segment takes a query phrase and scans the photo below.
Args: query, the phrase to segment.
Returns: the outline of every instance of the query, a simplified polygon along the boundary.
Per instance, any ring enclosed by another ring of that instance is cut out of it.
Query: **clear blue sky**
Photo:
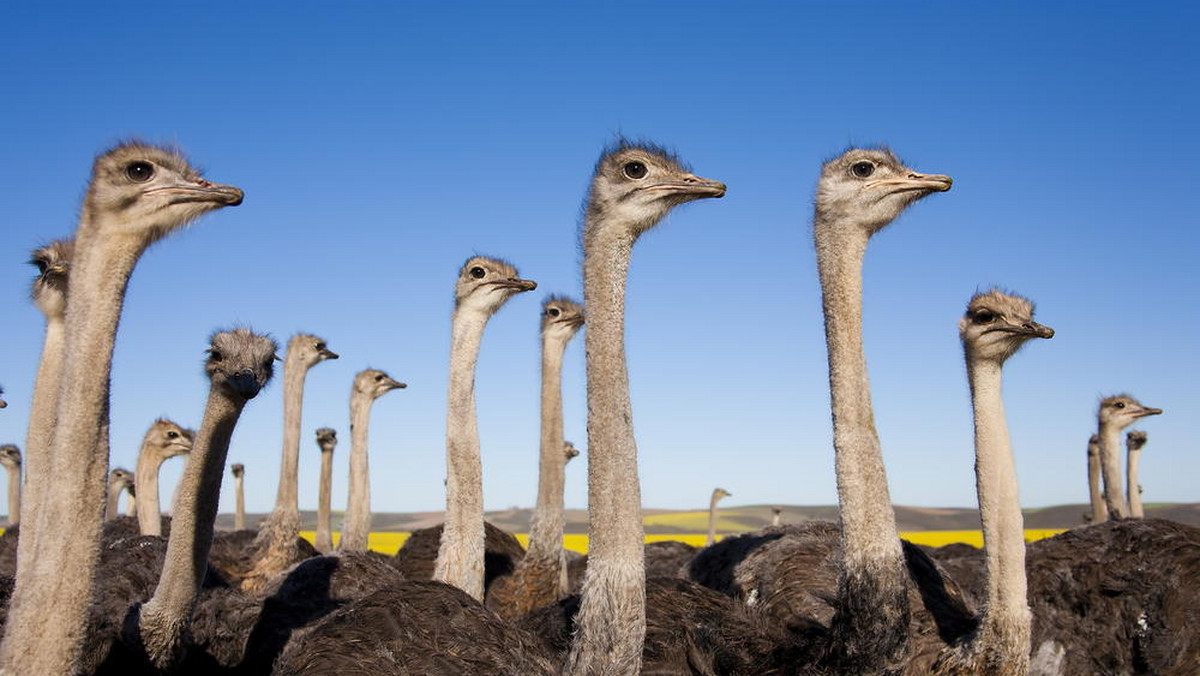
[[[309,372],[303,421],[300,504],[316,505],[319,425],[340,430],[333,504],[344,505],[349,442],[348,395],[353,374],[370,365],[410,384],[376,402],[371,425],[372,504],[377,511],[439,510],[443,507],[444,409],[452,288],[457,268],[473,252],[506,257],[540,287],[500,311],[486,333],[477,376],[487,507],[533,504],[538,430],[538,302],[547,292],[581,296],[577,236],[580,206],[597,153],[620,132],[670,145],[702,175],[727,182],[728,197],[682,207],[636,247],[629,287],[628,347],[645,506],[702,507],[717,484],[734,493],[728,504],[835,502],[824,343],[810,224],[813,187],[821,162],[853,143],[888,143],[917,170],[951,174],[955,187],[918,205],[872,242],[866,261],[866,342],[877,420],[896,503],[963,507],[974,504],[970,409],[955,321],[973,292],[996,283],[1030,296],[1057,337],[1028,347],[1007,368],[1006,396],[1025,506],[1086,501],[1085,448],[1099,397],[1125,390],[1167,413],[1140,426],[1150,433],[1141,473],[1147,501],[1197,501],[1198,335],[1197,226],[1198,10],[1176,4],[1037,3],[1014,7],[968,3],[419,3],[340,6],[211,2],[190,5],[5,3],[0,10],[0,313],[5,320],[0,376],[10,407],[0,414],[0,442],[22,442],[42,332],[40,316],[27,301],[30,248],[72,231],[93,155],[125,137],[177,143],[215,180],[244,188],[245,204],[213,214],[147,252],[130,284],[112,375],[112,465],[132,467],[142,434],[157,415],[197,427],[207,389],[199,364],[211,330],[244,322],[285,342],[297,330],[319,334],[343,357]],[[246,408],[229,459],[247,464],[248,508],[263,512],[273,503],[281,440],[281,384],[277,382]],[[582,336],[566,352],[566,437],[586,448]],[[586,506],[584,456],[568,468],[567,505]],[[164,504],[184,464],[173,459],[164,468]],[[227,480],[221,509],[233,505]]]

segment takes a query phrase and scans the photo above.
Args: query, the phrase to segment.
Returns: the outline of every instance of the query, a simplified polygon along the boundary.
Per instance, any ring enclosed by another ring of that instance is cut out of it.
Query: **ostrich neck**
[[[164,458],[150,448],[149,440],[141,448],[135,470],[135,485],[137,489],[136,499],[139,505],[138,510],[139,524],[141,535],[161,536],[161,514],[158,479],[160,467]]]
[[[968,370],[974,411],[977,491],[984,539],[987,597],[982,624],[977,640],[984,643],[980,648],[983,653],[992,657],[992,661],[1010,666],[1023,661],[1025,668],[1003,673],[1027,673],[1030,646],[1031,614],[1028,603],[1025,570],[1025,546],[1017,477],[1009,437],[1002,397],[1002,370],[1000,364],[994,361],[968,360]]]
[[[210,391],[202,423],[187,461],[174,504],[172,526],[162,571],[153,596],[141,609],[139,628],[147,653],[155,664],[162,668],[174,661],[181,649],[193,606],[205,575],[227,452],[233,431],[245,403],[243,399],[230,396],[215,386]]]
[[[332,480],[333,448],[321,447],[321,465],[319,485],[317,522],[314,545],[317,550],[324,554],[330,553],[333,549],[331,525],[331,496]]]
[[[716,532],[717,504],[721,498],[714,494],[710,500],[710,504],[708,522],[708,531],[706,541],[706,546],[712,545],[715,541]]]
[[[137,502],[134,493],[131,489],[130,494],[126,501],[126,516],[136,518],[137,514]]]
[[[61,315],[47,316],[42,352],[35,383],[24,450],[25,480],[25,521],[32,524],[37,518],[36,510],[43,502],[49,481],[48,456],[56,423],[57,396],[60,384],[65,342],[64,320]],[[34,564],[30,560],[25,569]],[[23,566],[18,560],[18,569]]]
[[[275,512],[281,515],[288,514],[298,521],[299,517],[298,494],[298,480],[299,446],[303,400],[304,381],[309,367],[297,358],[289,360],[285,368],[283,451]]]
[[[541,420],[538,494],[530,530],[530,539],[526,560],[539,562],[536,569],[558,578],[562,555],[562,539],[565,519],[563,509],[566,458],[563,450],[564,444],[561,378],[564,352],[567,344],[566,340],[544,337],[542,347],[541,376]]]
[[[235,530],[242,530],[246,528],[245,517],[244,476],[238,476],[234,478],[235,488]]]
[[[458,587],[477,600],[483,600],[485,539],[482,491],[482,471],[475,402],[474,375],[483,332],[488,317],[480,312],[456,309],[453,319],[447,411],[447,469],[446,480],[447,502],[444,526],[433,579]]]
[[[876,638],[876,643],[865,650],[853,668],[879,672],[906,658],[909,615],[906,588],[907,573],[896,526],[880,445],[875,426],[862,339],[862,270],[868,235],[857,228],[844,228],[841,234],[819,219],[815,226],[818,269],[821,284],[828,354],[836,480],[839,499],[844,561],[839,586],[838,610],[833,620],[834,653],[849,660],[850,656],[839,651],[856,643],[867,633]]]
[[[1121,426],[1109,423],[1101,423],[1099,430],[1101,469],[1104,487],[1104,495],[1107,511],[1112,519],[1122,519],[1129,515],[1126,502],[1121,490],[1121,478],[1119,462]]]
[[[120,483],[113,483],[108,488],[106,509],[105,516],[106,521],[118,517],[119,501],[121,493],[124,489],[124,484]]]
[[[1128,450],[1127,455],[1127,482],[1126,491],[1129,503],[1129,513],[1132,518],[1144,518],[1144,511],[1141,499],[1138,475],[1138,466],[1141,454],[1140,450]]]
[[[57,425],[45,466],[54,483],[40,498],[35,523],[26,523],[19,547],[33,546],[32,558],[43,575],[19,575],[14,588],[5,638],[0,651],[0,668],[15,674],[71,673],[76,670],[98,558],[108,465],[108,455],[99,453],[102,432],[107,429],[107,393],[115,337],[128,281],[146,242],[118,234],[107,234],[87,206],[78,230],[70,298],[65,321],[67,339],[57,409]]]
[[[367,394],[356,392],[350,401],[351,417],[351,449],[349,473],[349,491],[340,547],[342,551],[365,551],[368,547],[371,519],[368,446],[369,432],[369,417],[374,398]]]
[[[9,527],[17,524],[21,517],[21,470],[19,466],[7,466],[8,478],[8,521]]]
[[[576,631],[567,668],[570,674],[613,673],[639,673],[646,630],[645,607],[645,578],[639,478],[624,340],[625,293],[633,236],[600,229],[585,236],[584,284],[589,326],[585,337],[588,415],[589,562],[576,623]],[[620,665],[620,671],[604,671],[605,664]]]
[[[1108,520],[1108,513],[1101,487],[1101,460],[1098,442],[1094,448],[1089,447],[1088,456],[1088,471],[1089,493],[1092,509],[1092,523],[1100,523]]]

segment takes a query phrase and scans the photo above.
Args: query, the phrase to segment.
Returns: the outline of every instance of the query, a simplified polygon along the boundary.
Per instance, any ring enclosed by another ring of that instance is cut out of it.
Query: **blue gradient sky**
[[[93,155],[125,137],[177,143],[216,181],[237,184],[247,192],[243,206],[215,213],[147,252],[130,285],[115,356],[112,410],[112,465],[132,467],[142,434],[157,415],[197,427],[205,395],[201,355],[214,328],[246,323],[285,342],[296,331],[316,332],[343,356],[308,373],[302,436],[301,507],[316,505],[319,425],[340,430],[333,504],[344,505],[349,442],[348,395],[354,372],[372,365],[410,385],[377,401],[371,423],[373,506],[378,511],[438,510],[443,506],[445,388],[452,289],[458,265],[474,252],[506,257],[540,288],[509,303],[487,328],[477,378],[487,507],[533,504],[538,432],[538,302],[548,292],[581,296],[577,232],[581,200],[597,154],[618,132],[670,145],[702,175],[727,182],[727,198],[684,206],[638,244],[629,283],[628,347],[645,507],[702,507],[717,484],[734,493],[728,504],[835,502],[824,343],[810,225],[812,190],[822,161],[854,143],[888,143],[917,170],[951,174],[955,188],[920,203],[873,241],[866,260],[865,335],[877,420],[896,503],[964,507],[974,503],[970,409],[955,321],[973,292],[997,283],[1032,297],[1056,338],[1027,347],[1007,367],[1007,402],[1025,506],[1086,501],[1085,448],[1099,397],[1124,390],[1167,412],[1141,426],[1150,436],[1141,471],[1146,501],[1197,501],[1197,278],[1191,265],[1200,251],[1193,200],[1198,176],[1197,10],[1177,5],[1040,4],[1014,9],[964,4],[660,3],[565,4],[429,3],[330,9],[310,4],[213,3],[146,10],[140,2],[61,7],[7,2],[0,11],[0,122],[0,314],[6,319],[0,375],[10,406],[0,414],[0,442],[22,441],[41,337],[41,318],[27,301],[30,248],[72,231]],[[270,509],[280,453],[282,388],[279,381],[246,408],[229,459],[246,464],[249,510]],[[582,336],[566,352],[566,437],[586,448]],[[587,505],[583,457],[568,468],[567,505]],[[184,464],[174,459],[164,467],[164,504]],[[221,508],[232,509],[230,481]]]

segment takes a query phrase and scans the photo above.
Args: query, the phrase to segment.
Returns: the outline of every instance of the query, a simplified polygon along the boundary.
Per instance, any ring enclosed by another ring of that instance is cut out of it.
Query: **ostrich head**
[[[316,440],[321,452],[326,453],[332,452],[335,448],[338,442],[335,429],[325,427],[316,429]]]
[[[69,238],[54,241],[32,251],[29,263],[38,269],[38,276],[34,279],[31,290],[31,297],[36,306],[48,317],[63,317],[65,312],[69,267],[74,247],[74,240]]]
[[[0,409],[4,408],[7,406],[7,402],[3,400],[2,396],[4,391],[2,387],[0,387]]]
[[[542,302],[541,331],[545,338],[552,338],[564,342],[570,339],[584,324],[584,316],[582,306],[573,300],[563,296],[549,296]]]
[[[606,150],[597,163],[587,201],[586,221],[594,223],[602,221],[621,224],[635,238],[658,222],[674,207],[687,202],[708,197],[719,198],[725,196],[726,186],[721,182],[698,177],[673,154],[653,144],[633,143],[621,138],[615,146]]]
[[[353,390],[354,394],[368,395],[371,399],[375,399],[390,391],[397,389],[403,389],[407,387],[405,383],[394,380],[384,371],[373,369],[365,369],[357,374],[353,383]]]
[[[194,440],[194,431],[183,427],[167,419],[160,418],[151,425],[144,438],[144,445],[153,451],[163,460],[191,452]]]
[[[227,394],[243,400],[253,399],[272,377],[278,344],[272,339],[243,328],[237,328],[232,330],[217,332],[212,335],[205,364],[205,372],[211,381],[214,388],[219,387]]]
[[[230,468],[232,475],[236,478],[240,478],[244,476],[244,464],[240,463],[233,463]]]
[[[1148,436],[1146,432],[1141,430],[1135,430],[1127,433],[1126,439],[1128,451],[1141,451],[1147,442]]]
[[[853,148],[823,165],[816,196],[817,223],[829,222],[848,223],[863,229],[868,236],[883,228],[914,202],[930,194],[950,190],[953,179],[944,175],[922,174],[908,168],[888,148],[866,149]]]
[[[732,494],[724,489],[719,487],[713,490],[713,500],[716,501],[732,496]]]
[[[519,273],[515,267],[503,260],[481,256],[473,256],[462,265],[456,285],[456,308],[473,310],[488,315],[494,313],[506,301],[515,294],[535,289],[537,285],[534,281],[519,278]]]
[[[177,150],[158,147],[137,142],[123,143],[99,156],[94,163],[91,183],[85,201],[85,211],[111,219],[112,233],[133,235],[150,243],[207,212],[226,206],[236,206],[242,202],[244,192],[236,187],[209,182],[200,175]]]
[[[1148,416],[1162,414],[1162,409],[1146,407],[1131,396],[1126,394],[1119,394],[1102,399],[1099,408],[1098,417],[1101,425],[1114,425],[1120,428],[1124,428],[1140,418]]]
[[[986,292],[977,294],[969,301],[965,314],[959,323],[960,337],[969,358],[1003,363],[1031,338],[1051,338],[1055,333],[1053,329],[1033,321],[1034,306],[1032,302],[1020,296],[993,289]]]
[[[119,468],[115,468],[110,471],[108,482],[110,489],[125,489],[129,491],[131,495],[135,495],[135,478],[133,473],[125,469]]]
[[[21,466],[21,453],[18,447],[13,444],[0,445],[0,464],[9,469],[19,469]]]
[[[575,447],[571,441],[564,441],[564,450],[565,462],[569,462],[580,454],[580,451]]]
[[[287,351],[287,359],[300,363],[305,369],[310,368],[323,360],[332,359],[338,359],[339,355],[328,349],[326,341],[316,336],[309,334],[300,333],[293,336],[289,341]]]

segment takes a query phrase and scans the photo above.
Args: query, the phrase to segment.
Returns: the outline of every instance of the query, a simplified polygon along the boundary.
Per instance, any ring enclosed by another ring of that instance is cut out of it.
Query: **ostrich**
[[[782,509],[780,506],[772,506],[772,521],[771,525],[776,527],[781,525],[781,521]]]
[[[869,239],[920,198],[951,188],[949,176],[920,174],[906,167],[887,149],[851,149],[824,165],[817,185],[814,232],[827,342],[836,473],[840,508],[840,527],[822,521],[769,529],[725,540],[699,553],[689,566],[692,579],[739,597],[773,615],[795,632],[815,624],[829,628],[822,655],[807,655],[798,661],[816,659],[819,668],[839,673],[882,673],[900,670],[909,658],[910,630],[920,635],[946,631],[942,620],[924,611],[927,604],[946,609],[967,627],[971,620],[956,589],[945,589],[933,563],[914,546],[903,545],[897,534],[871,403],[862,338],[862,263]],[[911,630],[910,605],[920,606]]]
[[[105,519],[110,520],[116,519],[120,515],[118,508],[121,493],[127,489],[130,493],[130,497],[127,502],[130,505],[136,505],[135,474],[123,468],[114,468],[109,473]]]
[[[19,448],[13,444],[0,445],[0,465],[3,465],[8,475],[8,528],[12,528],[18,524],[21,514],[21,476],[22,456]]]
[[[271,378],[277,345],[271,338],[241,328],[213,334],[204,370],[212,383],[200,430],[183,476],[175,504],[173,524],[159,581],[151,599],[136,609],[136,639],[155,668],[168,669],[181,655],[193,606],[203,580],[217,512],[222,474],[233,430],[247,401],[255,397]]]
[[[485,545],[480,448],[475,405],[474,373],[484,329],[489,318],[510,298],[518,293],[535,289],[536,282],[519,278],[517,269],[507,262],[475,255],[463,264],[456,283],[456,300],[451,329],[451,354],[446,435],[447,461],[447,510],[433,579],[459,588],[478,601],[483,601]]]
[[[25,518],[28,523],[36,520],[36,510],[43,500],[42,495],[53,478],[44,464],[47,460],[56,422],[57,399],[64,355],[66,299],[70,262],[74,249],[74,239],[64,237],[32,251],[30,261],[39,271],[31,286],[31,299],[45,319],[43,346],[35,382],[25,443]],[[27,557],[33,550],[32,543],[24,549]],[[35,565],[26,559],[26,566]]]
[[[1137,430],[1126,433],[1127,460],[1127,492],[1131,518],[1144,518],[1144,510],[1141,497],[1141,487],[1138,481],[1138,468],[1141,452],[1148,439],[1146,431]]]
[[[1026,592],[1024,535],[1017,480],[1002,398],[1002,368],[1005,362],[1031,338],[1053,338],[1054,330],[1033,321],[1033,304],[1024,298],[994,290],[973,296],[959,325],[966,361],[974,414],[977,491],[984,538],[986,598],[978,629],[942,649],[930,672],[937,674],[988,675],[1002,676],[1027,674],[1029,666],[1031,618]],[[922,664],[922,673],[930,673]]]
[[[215,184],[202,178],[179,153],[139,143],[124,143],[97,157],[81,211],[71,266],[71,298],[65,318],[66,341],[57,409],[57,424],[44,467],[54,482],[38,500],[35,520],[26,522],[20,550],[33,547],[31,554],[18,559],[38,562],[16,580],[5,637],[0,650],[0,669],[23,674],[73,672],[80,655],[80,643],[97,562],[108,457],[97,452],[105,429],[106,405],[113,347],[125,289],[138,259],[149,245],[209,211],[242,203],[243,193],[237,187]]]
[[[562,366],[566,346],[584,324],[583,306],[568,298],[552,295],[543,300],[540,325],[541,345],[541,423],[538,497],[531,522],[529,545],[525,555],[512,574],[499,579],[488,590],[487,605],[504,618],[520,617],[537,608],[554,602],[566,593],[565,558],[563,545],[565,466],[577,451],[564,440],[562,394]]]
[[[352,385],[350,400],[350,407],[352,443],[349,477],[350,484],[339,549],[343,551],[367,551],[371,521],[368,452],[368,427],[371,408],[375,400],[392,390],[406,388],[406,384],[393,379],[385,372],[374,369],[365,369],[357,374]]]
[[[6,408],[7,406],[7,402],[2,398],[3,392],[4,392],[3,387],[0,387],[0,409]]]
[[[725,497],[733,496],[722,488],[715,488],[711,496],[710,501],[708,524],[708,531],[706,539],[706,546],[712,545],[716,540],[717,503]]]
[[[317,525],[313,544],[319,553],[327,554],[333,551],[331,520],[331,498],[333,454],[337,444],[336,431],[330,428],[323,427],[316,430],[316,441],[321,453],[321,465],[318,500]]]
[[[244,481],[244,464],[238,463],[231,464],[231,473],[234,479],[235,497],[235,506],[234,529],[238,531],[246,529],[245,508]]]
[[[135,483],[139,488],[137,496],[138,505],[137,512],[141,534],[146,535],[162,535],[162,512],[160,508],[158,479],[161,466],[164,461],[170,458],[190,453],[193,445],[194,432],[166,419],[160,418],[153,423],[145,434],[139,453],[135,471]]]
[[[1089,438],[1087,450],[1089,493],[1092,510],[1090,517],[1090,523],[1100,523],[1108,520],[1108,513],[1101,486],[1101,467],[1099,435],[1094,434]]]
[[[1099,406],[1098,414],[1101,469],[1104,487],[1104,497],[1108,513],[1112,519],[1122,519],[1129,515],[1128,504],[1122,495],[1119,464],[1120,434],[1123,429],[1142,417],[1161,414],[1161,409],[1146,407],[1127,394],[1119,394],[1102,399]]]
[[[245,575],[241,586],[248,591],[260,591],[269,579],[315,551],[299,541],[300,518],[298,502],[298,479],[299,447],[304,381],[309,369],[327,359],[337,359],[339,355],[329,350],[325,340],[313,335],[300,333],[293,336],[289,341],[284,366],[284,420],[283,451],[276,505],[261,525],[254,542],[250,569]]]

